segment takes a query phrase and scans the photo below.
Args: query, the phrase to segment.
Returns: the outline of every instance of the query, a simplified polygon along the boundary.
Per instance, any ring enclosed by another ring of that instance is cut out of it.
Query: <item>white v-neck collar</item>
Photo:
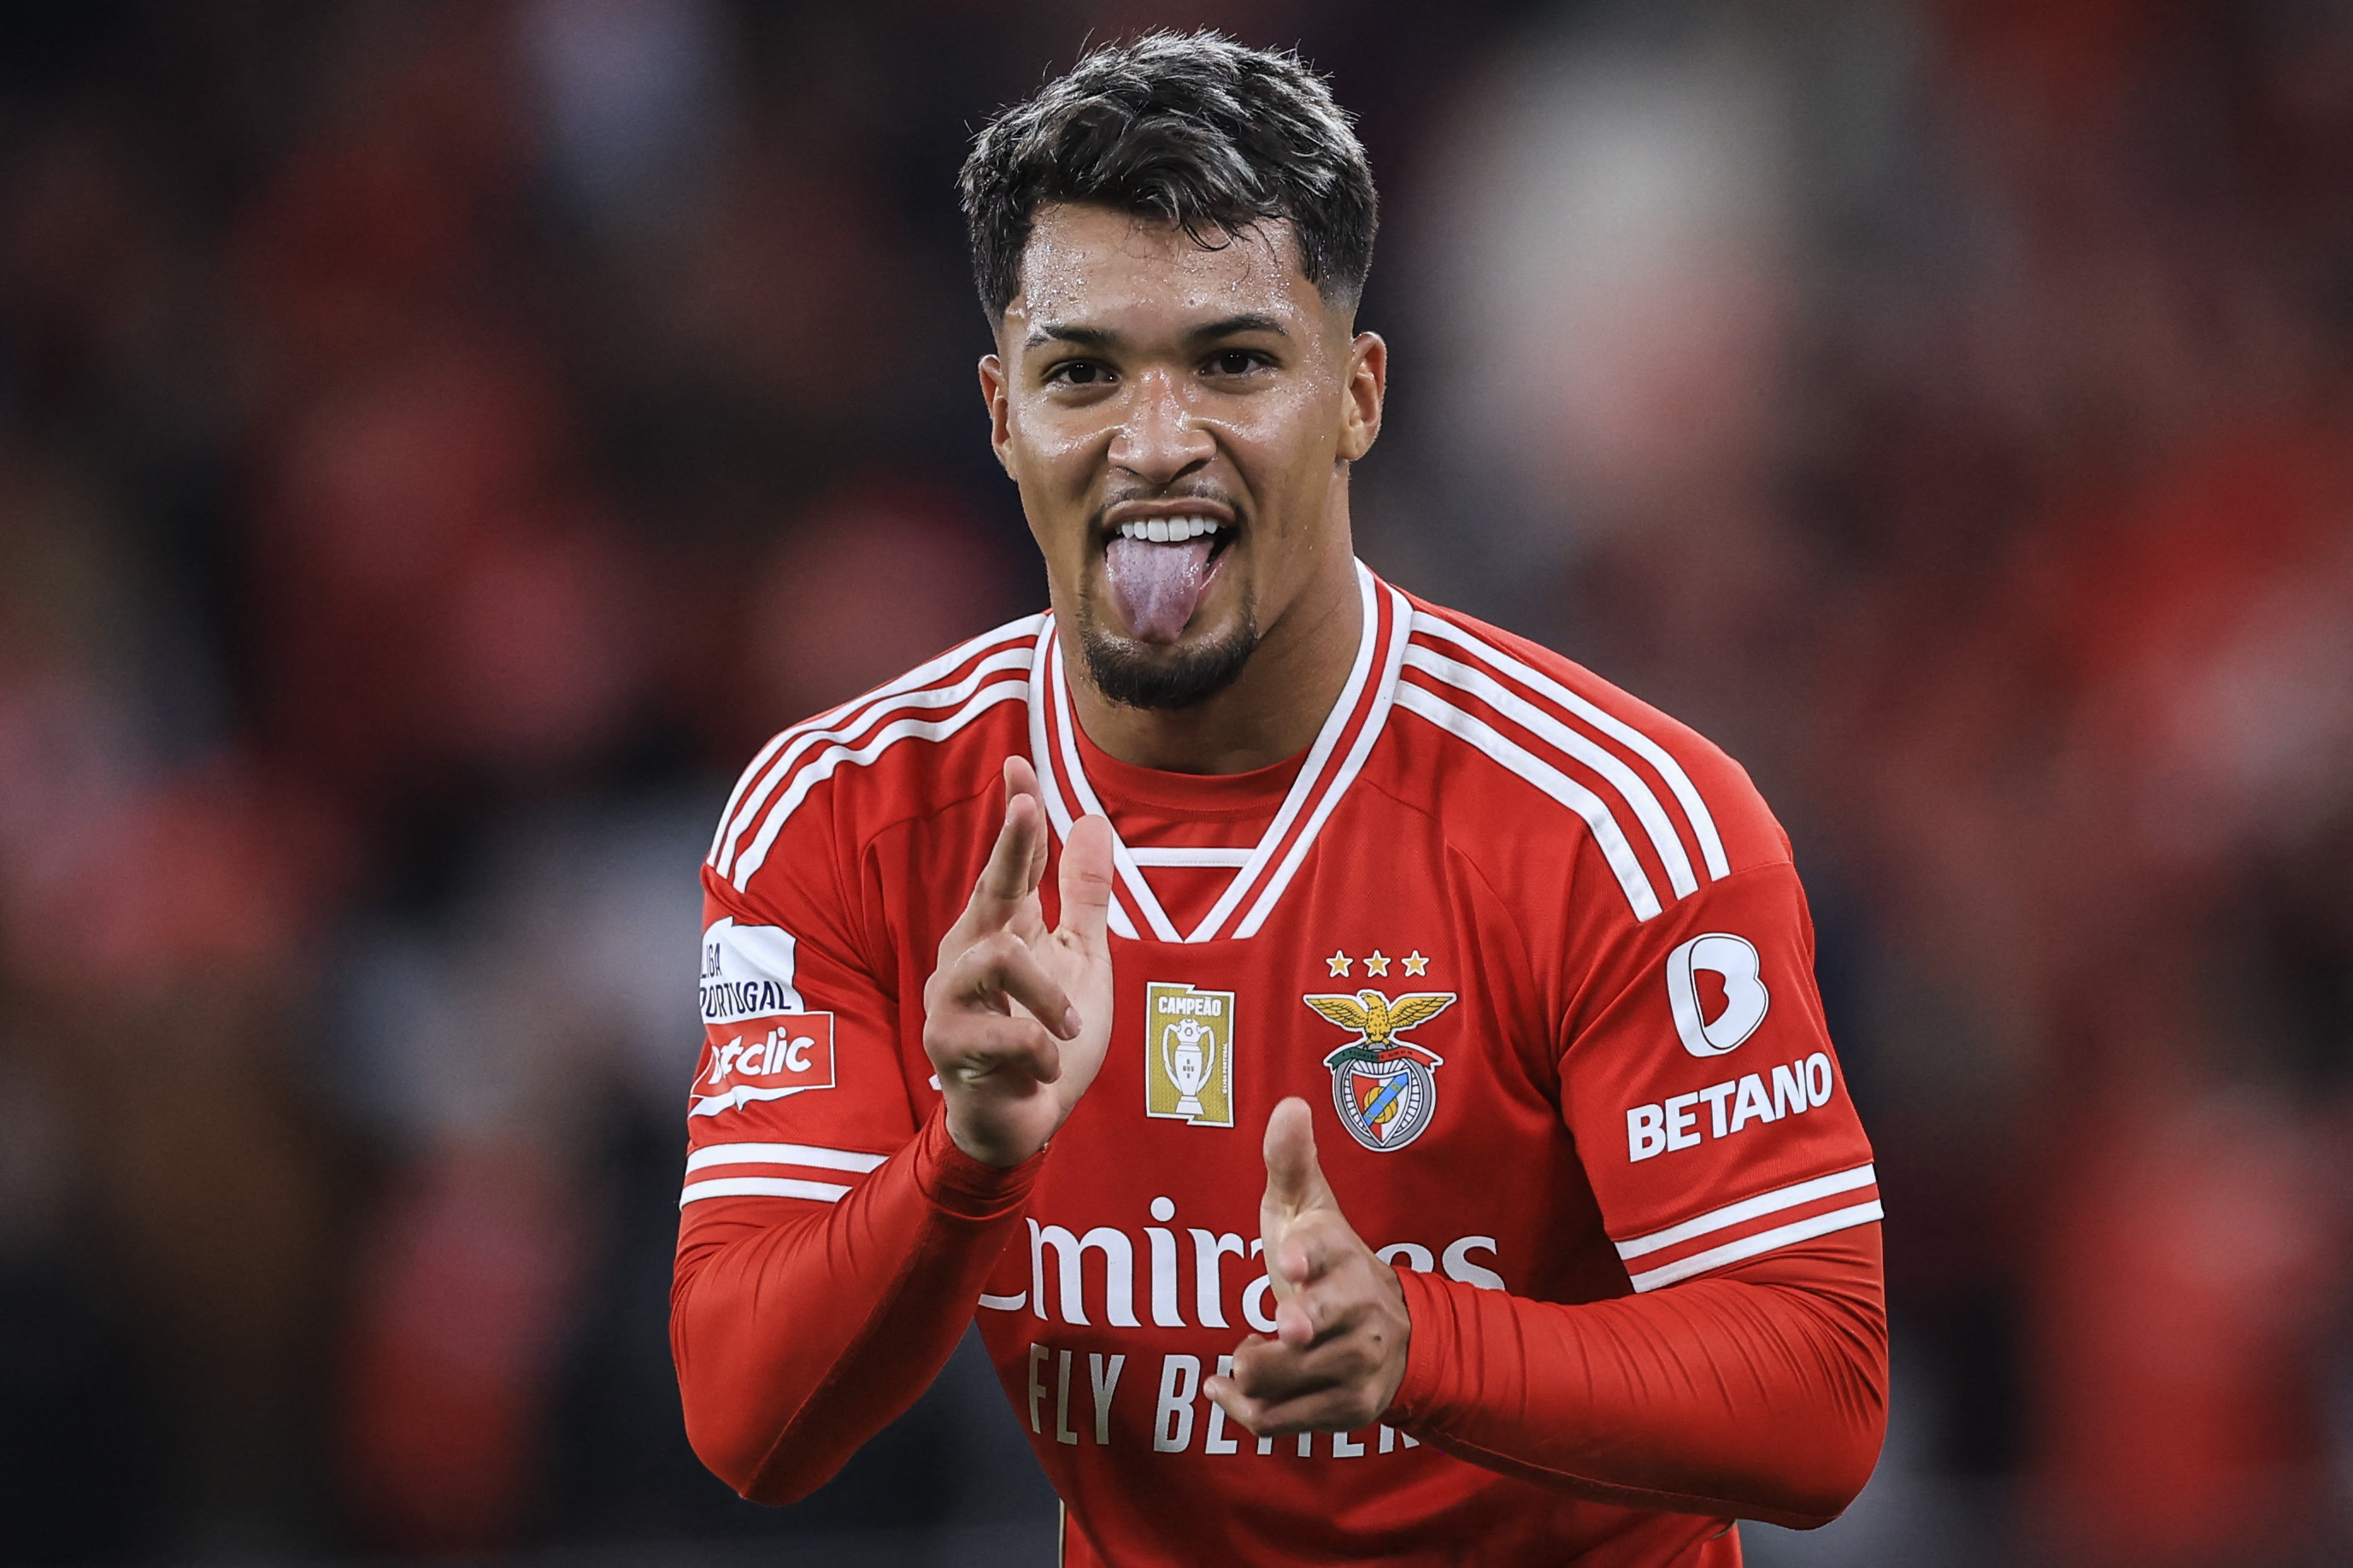
[[[1113,886],[1108,923],[1115,935],[1187,943],[1253,937],[1292,880],[1322,827],[1361,769],[1388,715],[1410,626],[1410,607],[1398,591],[1380,582],[1360,562],[1356,563],[1362,605],[1360,641],[1348,678],[1278,812],[1206,916],[1190,932],[1179,932],[1144,877],[1139,857],[1113,835]],[[1031,759],[1039,775],[1050,820],[1057,834],[1065,837],[1077,816],[1106,814],[1084,772],[1054,619],[1049,615],[1034,645],[1029,691]],[[1173,864],[1146,851],[1141,861]]]

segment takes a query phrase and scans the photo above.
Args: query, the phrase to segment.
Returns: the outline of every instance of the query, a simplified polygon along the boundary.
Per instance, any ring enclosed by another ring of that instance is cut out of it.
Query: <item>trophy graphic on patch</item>
[[[1145,1058],[1146,1115],[1181,1121],[1192,1125],[1231,1128],[1234,1124],[1231,1090],[1234,994],[1198,990],[1187,984],[1155,982],[1146,986]]]
[[[1198,1093],[1208,1082],[1215,1058],[1217,1043],[1213,1032],[1198,1020],[1188,1016],[1164,1028],[1161,1047],[1164,1068],[1181,1094],[1175,1107],[1176,1113],[1196,1120],[1203,1113]],[[1176,1042],[1172,1059],[1171,1042]]]

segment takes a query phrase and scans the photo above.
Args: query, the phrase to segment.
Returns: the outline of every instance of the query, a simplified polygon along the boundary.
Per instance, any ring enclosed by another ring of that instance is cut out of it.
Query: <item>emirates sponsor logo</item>
[[[1255,1237],[1179,1224],[1174,1198],[1153,1197],[1141,1235],[1110,1225],[1083,1230],[1029,1217],[1029,1289],[978,1298],[982,1310],[1029,1315],[1057,1342],[1057,1325],[1083,1331],[1077,1346],[1039,1340],[1029,1345],[1026,1415],[1031,1433],[1066,1446],[1133,1447],[1157,1454],[1277,1454],[1344,1459],[1400,1452],[1419,1447],[1414,1438],[1385,1424],[1349,1433],[1307,1434],[1276,1440],[1229,1427],[1221,1410],[1200,1389],[1210,1370],[1231,1375],[1231,1358],[1164,1352],[1156,1380],[1149,1373],[1151,1341],[1124,1338],[1119,1331],[1201,1329],[1228,1332],[1243,1323],[1261,1333],[1274,1333],[1273,1302]],[[1394,1268],[1436,1273],[1482,1289],[1506,1290],[1495,1237],[1461,1236],[1441,1247],[1397,1241],[1377,1250]]]
[[[1153,1198],[1141,1237],[1118,1226],[1096,1226],[1082,1231],[1029,1216],[1029,1289],[978,1298],[982,1309],[1029,1312],[1048,1323],[1132,1329],[1144,1327],[1229,1329],[1234,1317],[1262,1334],[1276,1331],[1270,1281],[1261,1259],[1262,1240],[1239,1233],[1179,1225],[1174,1199],[1165,1195]],[[1416,1241],[1395,1242],[1376,1248],[1378,1258],[1394,1267],[1437,1274],[1480,1289],[1504,1289],[1494,1236],[1461,1236],[1437,1248]]]

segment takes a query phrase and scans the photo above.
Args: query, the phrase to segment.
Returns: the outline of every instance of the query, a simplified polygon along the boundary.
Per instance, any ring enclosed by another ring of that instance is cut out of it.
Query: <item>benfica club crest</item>
[[[1365,989],[1354,994],[1307,994],[1302,1001],[1332,1022],[1357,1033],[1357,1039],[1335,1050],[1324,1062],[1333,1074],[1335,1107],[1343,1123],[1360,1144],[1377,1151],[1391,1151],[1409,1144],[1428,1127],[1436,1105],[1434,1070],[1444,1059],[1425,1047],[1396,1037],[1405,1031],[1428,1022],[1456,1002],[1457,994],[1412,994],[1391,1000],[1377,990]]]

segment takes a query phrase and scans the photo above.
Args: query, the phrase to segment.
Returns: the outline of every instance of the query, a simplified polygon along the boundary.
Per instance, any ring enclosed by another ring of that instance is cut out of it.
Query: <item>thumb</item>
[[[1268,1176],[1261,1218],[1290,1221],[1314,1209],[1338,1205],[1320,1169],[1314,1143],[1312,1111],[1306,1100],[1292,1096],[1280,1102],[1270,1116],[1262,1149]],[[1270,1251],[1278,1238],[1267,1237]]]
[[[1278,1104],[1270,1117],[1263,1146],[1268,1179],[1261,1212],[1262,1252],[1276,1300],[1286,1301],[1318,1271],[1316,1259],[1303,1254],[1296,1256],[1287,1245],[1293,1226],[1303,1216],[1323,1207],[1337,1211],[1336,1201],[1320,1169],[1314,1147],[1312,1112],[1306,1100],[1292,1096]]]

